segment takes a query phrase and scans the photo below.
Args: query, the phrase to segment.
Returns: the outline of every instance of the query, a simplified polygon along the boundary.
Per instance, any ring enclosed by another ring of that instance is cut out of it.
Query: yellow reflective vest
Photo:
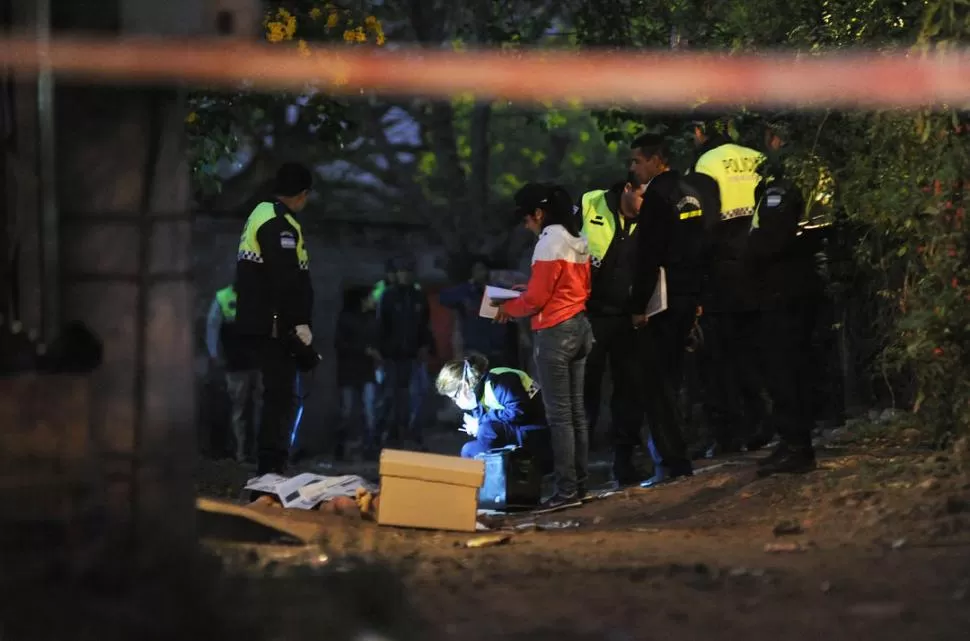
[[[263,202],[255,208],[248,218],[241,236],[237,256],[237,260],[263,263],[263,253],[257,238],[258,231],[264,224],[276,217],[275,204],[270,202]],[[294,240],[297,256],[301,270],[309,270],[309,257],[306,250],[301,226],[290,213],[282,215],[297,232]]]
[[[498,367],[490,370],[489,375],[499,375],[508,373],[515,374],[521,380],[523,387],[530,399],[534,398],[539,391],[538,385],[528,374],[520,370],[510,368]],[[483,396],[479,401],[485,411],[501,410],[506,408],[497,400],[490,380],[486,380],[483,392]]]
[[[616,231],[617,219],[625,229],[626,222],[624,217],[615,215],[609,208],[606,198],[607,190],[594,190],[584,194],[581,199],[582,229],[589,246],[592,266],[599,267],[613,241]],[[637,222],[632,222],[627,233],[632,234],[636,228]]]
[[[718,146],[703,154],[698,160],[695,166],[697,172],[706,174],[715,180],[719,188],[721,208],[721,220],[728,220],[740,217],[753,216],[755,212],[755,189],[762,178],[757,171],[765,159],[762,153],[755,150],[731,143]]]

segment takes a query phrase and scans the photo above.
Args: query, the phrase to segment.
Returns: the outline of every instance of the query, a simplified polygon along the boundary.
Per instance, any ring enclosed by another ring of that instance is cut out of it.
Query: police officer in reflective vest
[[[634,330],[631,324],[631,288],[636,261],[638,217],[642,198],[642,185],[631,175],[628,180],[617,184],[608,190],[596,190],[585,193],[577,206],[582,219],[582,232],[588,241],[592,265],[590,298],[587,302],[587,311],[595,342],[587,361],[584,396],[591,431],[595,431],[600,412],[602,382],[608,362],[613,386],[611,402],[611,443],[614,451],[613,474],[618,485],[638,484],[643,478],[633,466],[633,452],[640,442],[643,411],[639,398],[640,390]]]
[[[712,222],[702,303],[706,358],[703,374],[706,381],[706,409],[715,441],[696,455],[738,452],[744,434],[756,430],[765,416],[759,370],[752,355],[757,349],[757,306],[753,284],[744,264],[748,235],[755,208],[755,188],[760,181],[758,170],[765,158],[760,152],[734,143],[731,139],[715,130],[715,122],[694,122],[695,142],[698,148],[698,158],[689,177],[700,193],[704,211],[719,212]]]
[[[260,203],[249,216],[241,237],[238,251],[236,285],[238,298],[237,303],[236,330],[252,351],[263,378],[264,398],[258,445],[258,474],[281,473],[286,465],[289,447],[288,443],[296,406],[297,363],[294,358],[292,344],[296,340],[308,346],[312,344],[311,323],[313,292],[309,270],[309,259],[301,227],[295,216],[305,207],[312,184],[312,175],[306,167],[293,163],[282,165],[276,176],[273,200]]]
[[[811,339],[817,302],[822,293],[822,285],[810,247],[799,233],[799,224],[805,205],[799,187],[785,178],[782,155],[786,126],[777,118],[768,121],[765,126],[766,162],[762,171],[764,178],[756,190],[756,211],[750,225],[747,253],[747,264],[755,289],[760,315],[759,332],[760,360],[764,382],[773,404],[762,444],[777,430],[781,444],[766,458],[759,461],[759,475],[765,476],[781,472],[804,472],[815,468],[815,456],[811,441],[812,419],[807,395],[810,388]]]
[[[262,383],[259,369],[255,367],[250,351],[240,344],[240,339],[236,330],[237,296],[234,286],[230,285],[218,291],[210,308],[207,320],[206,342],[211,362],[224,368],[228,394],[231,402],[231,421],[235,444],[235,459],[240,463],[255,453],[255,443],[248,436],[252,434],[254,440],[259,432],[258,426],[262,403]],[[246,409],[252,401],[252,431],[247,430]]]

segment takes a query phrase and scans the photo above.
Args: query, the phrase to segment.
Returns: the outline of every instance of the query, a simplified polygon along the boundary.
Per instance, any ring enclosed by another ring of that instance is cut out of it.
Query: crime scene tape
[[[380,49],[322,46],[303,56],[293,47],[223,40],[140,38],[104,39],[58,37],[41,45],[34,39],[20,36],[0,39],[0,64],[18,74],[31,74],[48,68],[61,80],[164,84],[173,83],[215,87],[305,91],[309,87],[336,94],[352,94],[366,91],[403,96],[439,98],[471,93],[478,98],[534,102],[577,101],[585,106],[626,105],[657,109],[709,106],[884,108],[899,107],[970,106],[970,57],[965,52],[940,54],[862,52],[815,56],[777,53],[736,55],[694,53],[521,50],[486,50],[459,52],[400,47]]]

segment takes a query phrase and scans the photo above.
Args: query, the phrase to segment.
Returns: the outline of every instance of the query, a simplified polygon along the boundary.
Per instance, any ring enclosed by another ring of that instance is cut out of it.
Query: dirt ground
[[[651,490],[631,489],[573,509],[538,517],[520,516],[489,520],[491,526],[512,536],[504,545],[472,549],[462,545],[475,536],[379,527],[372,523],[331,516],[320,559],[359,558],[379,562],[401,579],[400,591],[382,595],[380,586],[360,596],[371,604],[354,606],[357,617],[381,619],[371,627],[389,630],[388,638],[465,639],[649,640],[670,638],[708,640],[784,638],[788,641],[847,639],[857,640],[970,639],[970,478],[964,456],[869,442],[832,444],[821,451],[820,469],[808,475],[756,479],[753,456],[711,461],[707,470],[687,480]],[[313,564],[306,553],[273,546],[249,546],[246,557],[265,574],[281,567]],[[292,610],[298,617],[321,599],[306,595]],[[231,565],[241,546],[215,546]],[[381,599],[401,601],[391,613]]]

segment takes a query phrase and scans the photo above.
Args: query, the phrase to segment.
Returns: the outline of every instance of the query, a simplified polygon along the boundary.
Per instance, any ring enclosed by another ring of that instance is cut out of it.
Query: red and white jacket
[[[519,297],[504,304],[504,310],[512,317],[532,317],[531,326],[534,331],[554,327],[584,311],[590,292],[591,271],[588,244],[584,237],[574,237],[561,225],[551,225],[543,229],[533,253],[531,275],[525,292]]]

